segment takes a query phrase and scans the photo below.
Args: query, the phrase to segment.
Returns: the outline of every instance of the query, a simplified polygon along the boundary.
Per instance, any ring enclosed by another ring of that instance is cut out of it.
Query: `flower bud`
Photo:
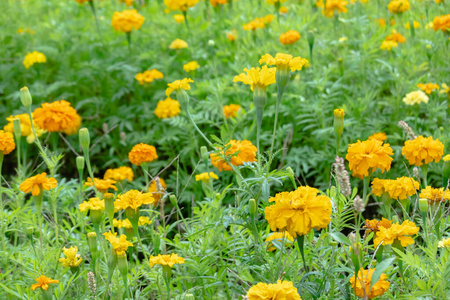
[[[123,277],[126,277],[128,272],[128,265],[126,252],[122,253],[124,254],[118,255],[118,263],[117,265],[120,272]]]
[[[102,211],[100,210],[94,210],[90,209],[89,211],[90,213],[90,219],[93,224],[100,224],[102,220]]]
[[[34,227],[32,226],[26,228],[26,233],[29,235],[33,235],[34,231]]]
[[[89,232],[87,235],[88,239],[88,243],[89,249],[92,255],[95,255],[97,252],[97,234],[94,232]]]
[[[309,30],[311,31],[308,31],[307,36],[307,41],[311,48],[312,48],[312,45],[314,45],[315,37],[313,31]]]
[[[78,156],[76,159],[76,165],[79,172],[82,172],[84,170],[85,164],[85,158],[82,156]]]
[[[254,219],[257,212],[256,202],[255,199],[250,199],[249,202],[249,208],[248,206],[249,213],[251,218]]]
[[[206,147],[207,146],[202,146],[200,149],[201,155],[203,159],[208,158],[208,151]]]
[[[79,131],[79,141],[82,149],[85,154],[89,151],[90,141],[90,137],[89,132],[87,128],[81,128]]]
[[[339,136],[342,134],[344,127],[344,116],[345,114],[343,109],[335,109],[334,112],[334,129],[337,135]]]
[[[422,213],[426,213],[428,209],[428,200],[423,198],[420,198],[419,201],[419,209]]]
[[[183,89],[177,89],[176,92],[177,99],[180,105],[183,109],[184,111],[188,112],[189,110],[189,97],[185,90]]]
[[[290,175],[290,176],[294,176],[295,174],[292,168],[291,167],[287,167],[286,170]]]
[[[170,195],[169,199],[171,204],[175,207],[177,207],[177,199],[175,195]]]
[[[32,104],[32,98],[30,93],[27,87],[26,86],[20,89],[20,98],[23,105],[27,108],[29,108]]]
[[[184,298],[186,300],[195,300],[195,299],[194,295],[190,294],[186,294]]]
[[[21,135],[21,124],[20,119],[17,118],[13,120],[13,122],[14,134],[17,141],[20,141]]]
[[[105,202],[105,210],[106,214],[110,220],[111,226],[112,224],[112,220],[114,216],[114,195],[110,193],[106,193],[102,195]]]
[[[102,125],[102,129],[105,134],[109,131],[109,127],[107,123],[103,123]]]

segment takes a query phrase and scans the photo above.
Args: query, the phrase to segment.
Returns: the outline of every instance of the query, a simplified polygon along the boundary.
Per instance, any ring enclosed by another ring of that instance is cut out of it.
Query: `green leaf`
[[[371,284],[369,290],[370,291],[374,284],[375,284],[379,281],[380,277],[385,270],[390,267],[393,262],[395,261],[396,257],[392,257],[384,260],[376,266],[376,268],[372,275],[371,280]]]
[[[339,242],[348,246],[351,246],[351,243],[349,239],[343,234],[339,232],[334,232],[336,233],[329,233],[329,234],[335,241]]]

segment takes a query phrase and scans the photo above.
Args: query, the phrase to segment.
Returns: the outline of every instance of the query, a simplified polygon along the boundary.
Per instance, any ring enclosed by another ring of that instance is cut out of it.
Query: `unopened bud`
[[[186,294],[184,299],[187,300],[195,300],[195,299],[194,295],[190,294]]]
[[[208,151],[206,147],[207,146],[202,146],[200,149],[201,154],[202,158],[207,159],[208,157]]]
[[[20,89],[20,98],[23,105],[27,108],[29,108],[32,104],[32,98],[30,93],[27,87],[26,86]]]
[[[177,199],[175,195],[170,195],[169,199],[171,204],[175,207],[177,207]]]
[[[426,213],[428,209],[428,200],[423,198],[420,198],[419,201],[419,209],[422,213]]]
[[[356,242],[356,234],[352,232],[352,234],[351,232],[348,236],[349,241],[350,239],[351,244],[355,244]]]
[[[344,127],[344,118],[345,114],[343,109],[335,109],[334,112],[334,129],[337,135],[339,136],[342,134]]]
[[[27,227],[26,230],[26,231],[28,235],[32,235],[34,232],[34,227],[30,226],[31,227]]]
[[[252,219],[256,217],[255,216],[257,212],[256,202],[255,199],[250,199],[249,201],[249,205],[248,207],[249,213]]]
[[[126,252],[122,253],[123,254],[118,255],[118,263],[117,265],[120,272],[123,277],[126,277],[128,272],[128,265]]]
[[[87,235],[88,239],[88,243],[89,249],[92,255],[95,255],[97,252],[97,234],[94,232],[89,232]]]
[[[313,44],[314,44],[315,38],[313,31],[308,31],[307,35],[307,39],[308,43],[310,46],[311,48]]]
[[[85,158],[82,156],[78,156],[76,159],[76,165],[79,172],[82,172],[84,170],[85,164]]]
[[[413,177],[416,178],[420,178],[420,173],[418,167],[414,167],[413,170]]]
[[[104,202],[105,200],[105,211],[109,219],[113,218],[114,214],[114,195],[111,193],[104,193],[103,196]],[[112,220],[109,221],[112,222]]]
[[[102,211],[100,210],[95,210],[91,209],[89,210],[90,218],[91,222],[94,224],[100,224],[102,220]]]
[[[86,153],[88,153],[90,144],[90,137],[89,130],[86,128],[81,128],[79,131],[79,141],[82,149],[85,155],[86,156],[87,156]]]
[[[287,167],[286,170],[290,175],[291,176],[293,177],[295,174],[292,168],[291,167]]]

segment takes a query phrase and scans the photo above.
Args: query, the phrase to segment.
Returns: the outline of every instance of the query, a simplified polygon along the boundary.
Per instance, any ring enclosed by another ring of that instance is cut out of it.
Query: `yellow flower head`
[[[35,290],[36,288],[40,288],[44,290],[48,290],[49,284],[54,283],[59,283],[59,281],[57,280],[52,279],[43,275],[39,276],[41,277],[36,278],[36,281],[39,283],[31,285],[31,290]]]
[[[319,191],[317,189],[307,186],[303,186],[292,192],[284,192],[278,193],[273,197],[269,199],[269,202],[275,202],[275,204],[265,208],[265,217],[268,221],[272,231],[286,231],[295,238],[299,235],[306,235],[310,230],[314,228],[318,230],[327,227],[331,220],[331,210],[332,206],[330,198],[324,195],[318,195]]]
[[[228,3],[228,0],[209,0],[212,6],[215,7],[219,4],[222,5],[224,5]]]
[[[393,155],[393,151],[389,144],[382,144],[384,143],[375,139],[370,139],[362,142],[360,141],[349,145],[348,151],[346,158],[349,162],[349,167],[354,176],[361,178],[364,176],[369,176],[369,171],[372,172],[379,168],[382,172],[391,170],[390,169],[393,158],[389,155]]]
[[[370,138],[367,139],[374,139],[384,142],[387,138],[386,134],[383,132],[378,132],[380,133],[375,133],[368,137]]]
[[[334,116],[338,118],[344,118],[345,114],[344,110],[342,109],[335,109],[333,112]]]
[[[190,7],[194,7],[199,1],[200,0],[164,0],[164,4],[172,11],[179,10],[183,12],[188,10],[187,9]]]
[[[236,82],[243,82],[243,83],[251,86],[251,90],[253,91],[255,87],[261,88],[265,90],[267,86],[276,82],[275,76],[276,68],[268,68],[266,65],[261,68],[257,67],[258,68],[251,68],[250,70],[246,68],[243,70],[248,74],[242,73],[234,77],[233,81]]]
[[[76,246],[74,247],[66,248],[64,247],[62,251],[65,256],[64,258],[60,258],[59,261],[62,265],[64,267],[69,267],[73,268],[74,267],[78,267],[82,261],[83,260],[78,252],[78,248]]]
[[[430,186],[425,187],[427,188],[421,190],[419,197],[422,198],[427,199],[430,204],[438,202],[442,202],[449,201],[450,199],[450,191],[443,188],[434,188]]]
[[[218,179],[218,177],[215,173],[211,172],[204,172],[206,173],[202,173],[195,176],[196,181],[201,181],[205,182],[209,181],[210,177],[212,179]]]
[[[164,77],[163,73],[162,73],[156,69],[151,69],[153,70],[147,70],[142,73],[138,73],[135,77],[136,80],[142,85],[147,85],[154,81],[156,79],[160,79],[164,78]]]
[[[44,103],[39,107],[34,110],[33,117],[34,121],[39,128],[46,130],[49,132],[62,132],[68,134],[72,134],[77,132],[81,126],[81,118],[76,111],[71,105],[68,101],[63,100],[59,100],[51,103]]]
[[[271,5],[276,5],[277,3],[280,4],[285,2],[288,0],[266,0],[267,3]]]
[[[390,284],[387,280],[387,274],[382,273],[378,281],[370,289],[372,276],[375,270],[373,269],[365,270],[361,268],[356,277],[356,273],[350,280],[350,283],[357,296],[364,298],[366,294],[369,300],[382,295],[389,289]]]
[[[405,43],[406,41],[405,37],[399,33],[394,30],[393,29],[393,33],[385,38],[386,41],[393,41],[399,43]]]
[[[414,91],[410,93],[406,94],[402,101],[406,104],[409,105],[413,105],[422,103],[428,103],[429,99],[429,98],[423,91],[419,90],[418,91]]]
[[[243,29],[247,31],[255,31],[258,29],[260,29],[265,28],[265,24],[266,25],[263,18],[256,18],[256,19],[251,21],[248,23],[244,25],[243,24]]]
[[[180,24],[184,22],[185,20],[185,16],[181,14],[176,14],[173,16],[176,22]]]
[[[327,0],[326,3],[326,8],[323,0],[319,0],[316,2],[316,6],[322,8],[322,12],[325,16],[330,18],[334,16],[335,11],[338,13],[347,13],[347,9],[346,6],[348,3],[348,1],[338,0]]]
[[[192,61],[188,63],[183,65],[183,69],[185,72],[189,72],[194,71],[199,68],[200,68],[200,65],[196,62],[198,61]]]
[[[145,20],[143,16],[138,13],[136,9],[126,10],[122,12],[114,12],[111,24],[116,31],[121,31],[127,33],[131,32],[134,28],[136,30],[140,29]]]
[[[9,132],[6,132],[2,130],[0,130],[0,153],[1,151],[3,155],[6,155],[12,152],[15,148],[15,144],[13,134]]]
[[[179,39],[175,39],[169,46],[169,49],[181,49],[188,48],[188,43],[183,40]]]
[[[113,219],[113,226],[119,228],[121,228],[132,229],[132,225],[131,222],[127,219],[121,220]],[[148,224],[150,224],[153,222],[147,217],[140,216],[138,222],[138,226],[144,226]]]
[[[38,195],[45,190],[49,190],[57,187],[57,182],[55,178],[51,177],[47,177],[47,175],[45,172],[29,178],[23,181],[20,186],[20,190],[28,194],[31,190],[33,196],[37,196]]]
[[[380,229],[382,227],[386,228],[390,228],[392,225],[392,221],[384,218],[383,217],[381,221],[375,220],[377,219],[369,220],[366,219],[365,224],[362,228],[366,228],[367,233],[373,232],[377,233]]]
[[[391,51],[392,48],[396,48],[398,45],[398,43],[394,41],[390,41],[384,40],[380,46],[380,49],[384,50]]]
[[[388,5],[388,9],[391,13],[396,14],[402,13],[409,10],[410,8],[410,4],[408,0],[392,0]]]
[[[241,106],[237,104],[231,104],[229,105],[225,105],[223,108],[223,112],[225,116],[226,120],[227,119],[231,117],[236,117],[238,113],[241,108]]]
[[[182,89],[185,90],[190,90],[191,88],[189,84],[195,82],[191,79],[189,78],[185,78],[181,80],[177,80],[173,82],[168,84],[168,88],[166,90],[166,95],[169,97],[172,92]]]
[[[118,196],[114,203],[114,207],[116,212],[120,210],[126,210],[127,208],[131,208],[135,210],[135,211],[143,205],[151,204],[155,204],[155,200],[151,193],[143,193],[137,190],[131,190]]]
[[[27,54],[24,59],[23,62],[24,65],[27,69],[37,63],[46,63],[47,61],[46,57],[44,54],[37,51],[33,51],[33,52]]]
[[[167,185],[164,179],[159,177],[155,177],[153,181],[150,184],[149,188],[149,192],[153,197],[155,200],[155,204],[157,204],[162,196],[163,196],[166,189],[167,189]]]
[[[278,280],[277,283],[271,284],[267,284],[261,282],[251,287],[248,291],[246,295],[249,300],[270,300],[274,299],[293,300],[301,300],[300,296],[298,292],[297,288],[294,287],[292,282],[288,281],[284,281]]]
[[[84,203],[79,204],[79,208],[81,212],[83,212],[87,210],[97,210],[104,211],[105,209],[105,201],[98,198],[91,198],[87,201],[82,202]]]
[[[150,262],[150,266],[152,267],[157,264],[164,266],[167,266],[172,267],[176,264],[184,264],[185,261],[184,258],[180,257],[176,254],[167,255],[163,255],[159,254],[158,256],[154,256],[152,255],[149,260]]]
[[[301,37],[298,31],[294,30],[289,30],[286,32],[281,34],[279,38],[280,43],[284,44],[285,45],[291,45],[298,41]]]
[[[439,85],[434,83],[430,83],[424,84],[420,83],[416,85],[422,90],[426,92],[427,94],[431,94],[434,90],[439,90]]]
[[[169,97],[164,100],[158,102],[157,106],[154,112],[156,116],[160,119],[172,118],[178,116],[181,111],[180,109],[180,105],[178,101],[170,98],[171,97]]]
[[[445,238],[447,239],[441,239],[443,240],[439,241],[438,246],[440,248],[446,248],[450,247],[450,238]]]
[[[381,179],[375,178],[372,182],[372,191],[374,195],[380,197],[384,193],[388,193],[390,198],[398,200],[404,200],[411,196],[415,194],[420,187],[419,182],[418,182],[412,178],[408,177],[402,177],[395,180],[385,179]]]
[[[287,7],[283,6],[281,8],[280,6],[279,13],[284,14],[286,14],[288,11]]]
[[[436,31],[440,30],[445,33],[448,33],[450,29],[450,14],[448,14],[446,15],[436,16],[433,21],[433,26],[432,28]]]
[[[273,57],[269,54],[267,54],[263,55],[261,59],[259,61],[260,64],[266,63],[267,65],[271,66],[275,65],[277,69],[289,69],[293,72],[298,70],[302,70],[303,66],[305,68],[309,66],[309,64],[308,60],[300,57],[297,57],[293,58],[292,55],[280,53],[277,53],[275,57]]]
[[[284,231],[285,232],[275,232],[268,236],[265,241],[265,246],[267,249],[267,251],[272,252],[276,250],[276,248],[272,242],[272,241],[276,241],[282,244],[283,243],[285,244],[285,248],[286,247],[293,245],[294,239],[288,232]]]
[[[133,247],[133,245],[131,242],[127,241],[127,239],[126,235],[122,234],[119,238],[115,237],[117,236],[117,232],[116,231],[113,235],[110,230],[109,232],[103,234],[107,240],[112,244],[113,250],[116,254],[118,256],[124,255],[127,250],[128,247]]]
[[[147,144],[141,143],[134,146],[129,153],[128,156],[129,159],[132,164],[139,166],[143,163],[147,162],[151,162],[156,159],[158,158],[157,152],[155,147]]]
[[[386,20],[384,19],[376,19],[375,21],[378,23],[380,27],[384,28],[386,25]]]
[[[105,172],[104,176],[104,180],[108,180],[108,179],[116,181],[122,181],[124,180],[133,181],[134,175],[133,170],[129,167],[124,166],[117,168],[113,169],[109,169]]]
[[[26,136],[27,138],[27,142],[30,143],[34,142],[35,138],[33,133],[29,115],[25,113],[26,114],[21,114],[13,116],[11,116],[5,119],[9,122],[8,124],[4,126],[4,131],[9,132],[13,134],[14,132],[14,125],[13,121],[16,119],[20,120],[21,128],[21,136]],[[35,123],[33,119],[33,124],[35,128],[36,132],[36,135],[39,137],[47,131],[40,129]],[[33,113],[32,116],[33,118]]]
[[[419,229],[412,221],[406,220],[402,224],[396,223],[392,224],[390,228],[380,227],[377,233],[376,238],[374,238],[374,244],[376,248],[382,241],[384,245],[389,244],[393,244],[397,239],[403,247],[405,247],[414,243],[412,236],[418,233]]]
[[[449,87],[446,83],[442,83],[440,93],[443,94],[445,93],[450,95],[450,85]]]
[[[434,160],[435,162],[439,162],[443,155],[444,145],[437,139],[435,140],[431,137],[426,138],[422,136],[418,136],[415,140],[407,140],[402,150],[402,155],[408,160],[410,165],[420,166],[424,164],[428,164]]]
[[[241,141],[235,140],[231,140],[227,145],[227,149],[225,152],[220,148],[217,150],[221,151],[221,155],[230,158],[231,164],[235,166],[241,165],[245,162],[255,162],[257,149],[250,141],[246,140]],[[232,168],[219,154],[213,153],[210,154],[211,164],[220,170],[218,171],[232,171]]]
[[[109,189],[114,189],[112,190],[116,191],[118,190],[116,186],[115,187],[116,181],[111,179],[106,179],[94,178],[94,184],[97,190],[102,193],[107,193]],[[91,178],[89,176],[88,178],[84,185],[87,186],[93,186],[93,183]]]

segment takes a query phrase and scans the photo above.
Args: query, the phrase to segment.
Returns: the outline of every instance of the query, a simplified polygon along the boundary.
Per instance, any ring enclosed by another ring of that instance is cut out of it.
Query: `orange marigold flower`
[[[326,3],[326,8],[323,0],[319,0],[315,3],[317,7],[321,7],[323,9],[322,12],[325,16],[330,18],[334,16],[335,11],[337,11],[337,13],[347,13],[347,9],[346,6],[348,3],[347,1],[339,0],[327,0]]]
[[[406,41],[405,37],[399,33],[394,30],[393,29],[393,33],[385,38],[386,41],[393,41],[399,43],[405,43]]]
[[[362,228],[366,228],[367,233],[374,232],[376,232],[375,233],[379,231],[381,227],[388,228],[390,228],[392,225],[392,221],[384,218],[383,217],[381,221],[375,219],[371,220],[367,220],[366,218],[365,224]]]
[[[286,14],[288,11],[287,7],[283,6],[281,8],[280,6],[279,13],[284,14]]]
[[[194,7],[199,1],[200,0],[164,0],[164,4],[172,11],[179,10],[183,12],[188,10],[187,9],[190,7]]]
[[[389,144],[384,144],[380,141],[372,139],[362,142],[358,140],[357,143],[351,144],[349,146],[346,158],[349,162],[349,167],[354,176],[361,178],[364,176],[369,176],[369,171],[372,172],[379,168],[382,172],[391,170],[390,169],[393,158],[389,155],[393,155],[393,151]]]
[[[445,15],[437,16],[436,16],[433,21],[433,29],[436,31],[440,30],[443,32],[448,34],[450,29],[450,14]]]
[[[380,133],[375,133],[371,135],[368,139],[374,139],[384,142],[387,138],[386,134],[383,132],[378,132]]]
[[[255,87],[265,90],[267,86],[276,82],[275,76],[276,68],[269,68],[266,66],[260,67],[262,68],[257,67],[257,68],[252,67],[250,70],[246,68],[243,71],[247,73],[242,73],[234,77],[233,82],[241,82],[247,85],[251,85],[251,90],[253,91]]]
[[[209,0],[212,6],[215,7],[219,4],[222,5],[224,5],[228,3],[228,0]]]
[[[115,237],[117,236],[117,232],[114,233],[114,234],[110,232],[104,233],[105,238],[110,242],[116,255],[119,256],[124,255],[127,250],[128,247],[133,247],[133,245],[131,242],[127,241],[127,239],[126,235],[122,234],[119,238]]]
[[[164,78],[164,77],[163,73],[162,73],[156,69],[151,69],[153,70],[147,70],[142,73],[138,73],[135,77],[136,80],[140,82],[138,83],[142,85],[147,85],[154,81],[156,79],[160,79]]]
[[[450,200],[450,192],[448,189],[440,188],[434,188],[430,186],[428,186],[424,189],[422,189],[419,195],[419,198],[422,198],[427,199],[430,204],[438,202],[444,202]]]
[[[271,284],[267,284],[261,282],[251,287],[248,291],[246,295],[249,300],[270,300],[274,299],[293,300],[301,300],[300,296],[298,292],[297,288],[294,287],[292,282],[288,281],[284,281],[278,280],[277,283]]]
[[[412,178],[408,177],[402,177],[395,180],[385,179],[381,179],[375,178],[372,182],[372,191],[374,195],[380,197],[384,193],[388,193],[390,198],[398,200],[404,200],[411,196],[415,194],[420,187],[420,183]]]
[[[160,198],[164,195],[165,190],[167,189],[167,185],[164,179],[159,177],[155,177],[153,181],[150,184],[149,188],[149,192],[153,197],[155,200],[155,204],[159,202]]]
[[[155,147],[147,144],[141,143],[136,145],[131,149],[131,150],[128,155],[130,162],[135,165],[139,166],[143,163],[147,162],[151,162],[156,159],[158,158]]]
[[[121,31],[127,33],[131,32],[134,28],[136,30],[140,29],[145,20],[143,16],[138,13],[136,9],[126,10],[122,12],[115,11],[111,22],[112,27],[117,31]]]
[[[40,128],[46,130],[50,132],[58,132],[71,133],[75,132],[80,128],[81,124],[81,118],[76,111],[71,105],[68,101],[63,100],[59,100],[51,103],[44,103],[39,107],[35,109],[33,114],[36,125]]]
[[[191,88],[189,83],[193,83],[194,82],[192,79],[188,78],[185,78],[181,80],[177,80],[171,83],[168,83],[168,87],[166,90],[166,96],[169,97],[171,93],[175,92],[173,91],[184,90],[190,90]]]
[[[221,155],[215,153],[211,153],[210,157],[212,165],[219,169],[219,171],[232,171],[232,167],[223,159],[223,156],[227,157],[230,161],[232,165],[236,166],[240,166],[245,162],[255,162],[257,149],[250,141],[246,140],[241,141],[235,140],[231,140],[226,146],[226,152],[222,151],[222,148],[217,149],[220,151]]]
[[[381,28],[382,26],[382,28],[386,26],[386,20],[384,19],[377,19],[374,21],[378,23]]]
[[[47,177],[47,175],[45,172],[24,180],[21,184],[20,186],[20,190],[28,194],[31,190],[33,196],[37,196],[38,195],[45,190],[49,190],[57,187],[57,182],[55,178],[51,177]]]
[[[424,84],[420,83],[416,85],[422,90],[426,92],[426,94],[430,94],[435,90],[439,90],[439,85],[434,83],[430,83]]]
[[[273,241],[276,241],[282,244],[284,243],[286,247],[293,245],[294,239],[288,232],[284,231],[285,232],[275,232],[268,236],[265,241],[265,245],[267,249],[267,251],[272,252],[276,250],[276,248],[273,243]]]
[[[98,198],[91,198],[87,201],[82,202],[84,203],[79,204],[79,209],[82,213],[83,212],[87,210],[93,210],[104,211],[105,209],[105,200],[101,200]]]
[[[409,10],[410,8],[410,4],[408,0],[392,0],[388,5],[388,9],[391,13],[396,14],[402,13]]]
[[[171,97],[167,97],[165,100],[159,101],[156,108],[154,112],[156,116],[160,119],[172,118],[178,116],[181,111],[180,109],[180,105],[178,101],[170,98]]]
[[[223,108],[223,112],[225,116],[225,118],[236,117],[241,108],[241,106],[237,104],[231,104],[229,105],[225,105]]]
[[[149,260],[150,262],[150,266],[152,267],[157,264],[158,264],[164,267],[165,266],[172,267],[176,264],[184,264],[185,262],[184,258],[180,257],[176,254],[167,255],[163,255],[159,254],[158,256],[153,256],[152,254]]]
[[[118,190],[116,186],[115,187],[116,181],[111,179],[106,179],[94,178],[94,183],[95,187],[99,192],[103,193],[107,193],[109,189],[112,189],[116,191]],[[93,186],[93,183],[91,178],[89,176],[88,178],[84,185],[87,186]]]
[[[383,295],[389,288],[390,284],[387,280],[387,275],[383,273],[381,275],[377,282],[371,287],[371,282],[372,276],[375,270],[374,269],[365,270],[361,268],[356,277],[356,273],[350,280],[350,283],[357,296],[363,298],[366,296],[370,299]]]
[[[117,181],[122,181],[126,179],[129,181],[133,181],[134,175],[133,170],[129,167],[124,166],[117,168],[113,169],[109,169],[105,172],[104,177],[105,180],[111,179]]]
[[[439,162],[443,155],[444,145],[437,139],[435,140],[431,137],[426,138],[420,135],[416,138],[412,140],[407,140],[402,150],[402,155],[408,160],[410,165],[420,166],[424,164],[428,164],[434,160],[435,162]]]
[[[31,290],[35,290],[36,288],[40,288],[44,290],[48,290],[49,284],[54,283],[59,283],[59,281],[57,280],[52,279],[43,275],[39,276],[41,277],[36,278],[36,281],[39,283],[31,285]]]
[[[389,244],[393,244],[396,240],[400,242],[403,247],[405,247],[414,243],[412,236],[418,233],[419,229],[412,221],[406,220],[402,224],[396,223],[392,224],[392,226],[388,228],[383,227],[379,227],[379,231],[377,233],[376,238],[374,238],[374,244],[376,248],[382,241],[384,245]]]
[[[269,202],[275,202],[275,204],[265,208],[265,217],[268,221],[272,231],[286,231],[295,238],[299,235],[306,235],[313,228],[317,229],[326,228],[331,220],[331,210],[332,206],[330,198],[324,195],[318,195],[319,190],[308,186],[302,186],[292,192],[284,192],[278,193],[273,197],[269,199]]]
[[[0,152],[2,152],[2,155],[6,155],[12,152],[15,148],[15,144],[13,134],[9,132],[6,132],[2,130],[0,130]]]
[[[299,40],[300,40],[301,37],[298,31],[294,30],[290,30],[286,32],[281,34],[279,40],[281,43],[285,45],[289,45],[293,44]]]
[[[228,40],[232,42],[234,42],[236,40],[237,34],[236,35],[236,30],[232,30],[232,32],[228,32],[226,33],[227,37]]]
[[[143,205],[151,204],[155,204],[156,201],[150,192],[148,193],[143,193],[137,190],[131,190],[118,196],[114,204],[115,211],[117,212],[120,210],[126,210],[127,208],[131,208],[135,210],[135,211]]]

